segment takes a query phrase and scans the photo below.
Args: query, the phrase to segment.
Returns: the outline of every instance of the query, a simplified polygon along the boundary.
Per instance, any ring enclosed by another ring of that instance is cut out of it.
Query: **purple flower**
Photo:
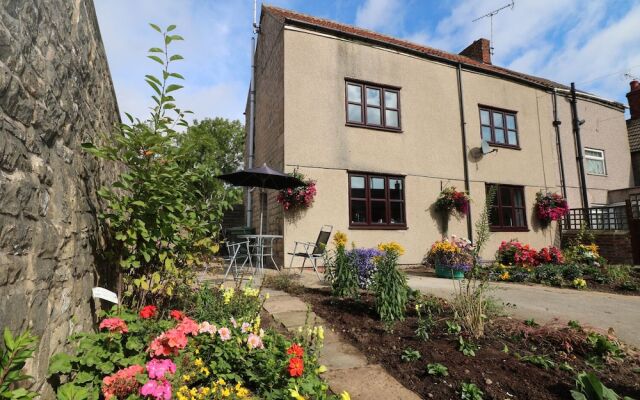
[[[377,269],[374,259],[374,257],[378,257],[382,255],[382,252],[374,248],[357,248],[352,250],[347,251],[347,255],[350,261],[351,265],[355,266],[358,272],[358,283],[360,288],[366,289],[371,285],[373,277]]]

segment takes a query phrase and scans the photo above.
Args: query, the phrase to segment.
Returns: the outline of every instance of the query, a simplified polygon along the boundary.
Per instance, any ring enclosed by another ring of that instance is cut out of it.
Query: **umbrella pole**
[[[264,188],[260,187],[260,226],[258,239],[257,243],[259,248],[258,254],[259,252],[258,268],[260,273],[264,274],[263,267],[263,240],[262,236],[263,232],[263,206],[262,197],[264,192]]]

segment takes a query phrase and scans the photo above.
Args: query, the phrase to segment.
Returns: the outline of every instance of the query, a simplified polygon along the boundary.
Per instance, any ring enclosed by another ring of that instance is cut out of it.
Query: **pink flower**
[[[185,334],[189,334],[193,335],[197,334],[199,329],[199,325],[193,320],[185,316],[177,326],[176,329],[178,329],[185,333]]]
[[[169,359],[158,359],[154,358],[146,364],[146,367],[149,377],[153,379],[164,379],[167,372],[173,374],[176,370],[176,365]]]
[[[184,331],[176,328],[167,331],[154,339],[150,345],[150,350],[151,356],[163,356],[176,355],[180,349],[183,349],[187,344],[187,338]]]
[[[238,326],[237,322],[233,316],[230,319],[230,321],[234,328],[237,328]]]
[[[247,344],[250,349],[258,348],[263,349],[264,347],[261,337],[252,333],[250,333],[247,339]]]
[[[157,400],[171,400],[171,385],[168,381],[164,380],[154,380],[152,379],[145,383],[140,390],[140,394],[144,396],[149,396]]]
[[[246,333],[250,330],[251,326],[252,325],[247,322],[243,322],[241,327],[241,331],[242,333]]]
[[[202,322],[199,326],[199,332],[200,334],[205,333],[209,333],[207,334],[213,335],[217,332],[217,327],[205,321],[206,322]]]
[[[122,319],[115,317],[109,318],[103,320],[99,325],[99,329],[107,329],[111,332],[126,333],[128,332],[128,328],[126,324]]]
[[[226,341],[231,339],[231,332],[228,327],[223,327],[218,330],[218,333],[222,341]]]
[[[144,368],[139,365],[132,365],[132,366],[122,369],[113,374],[103,378],[102,391],[104,398],[108,400],[114,397],[121,398],[125,398],[136,391],[139,385],[136,379],[136,375],[144,373]]]

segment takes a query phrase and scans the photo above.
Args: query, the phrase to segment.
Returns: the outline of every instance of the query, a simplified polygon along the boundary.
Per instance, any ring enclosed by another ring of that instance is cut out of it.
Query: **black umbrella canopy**
[[[265,163],[260,167],[254,168],[217,176],[218,178],[227,182],[235,186],[256,187],[280,190],[282,189],[299,187],[304,185],[304,182],[297,178],[271,168]]]

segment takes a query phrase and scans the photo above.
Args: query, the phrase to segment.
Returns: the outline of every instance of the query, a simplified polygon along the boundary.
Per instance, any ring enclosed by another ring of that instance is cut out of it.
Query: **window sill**
[[[380,226],[374,225],[350,225],[348,230],[406,230],[409,228],[405,225],[378,225]]]
[[[528,227],[490,227],[490,231],[493,232],[528,232],[530,231]]]
[[[603,174],[589,173],[587,171],[586,175],[595,176],[601,177],[605,177],[609,176],[607,174]]]
[[[388,128],[380,126],[365,125],[363,124],[352,123],[346,122],[345,126],[351,127],[368,129],[373,130],[383,131],[397,133],[403,133],[402,129],[400,128]]]
[[[498,143],[487,142],[490,147],[495,147],[508,149],[515,150],[522,150],[520,146],[514,146],[506,144],[502,144]]]

